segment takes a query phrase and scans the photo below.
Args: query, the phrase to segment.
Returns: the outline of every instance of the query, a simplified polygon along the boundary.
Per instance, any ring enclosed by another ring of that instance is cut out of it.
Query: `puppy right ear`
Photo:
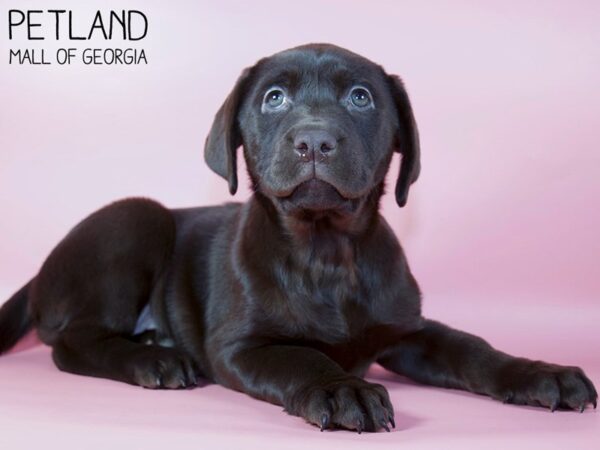
[[[218,111],[215,117],[210,131],[205,143],[204,156],[206,162],[213,171],[228,181],[230,194],[234,195],[238,188],[237,167],[237,149],[244,144],[237,118],[245,94],[249,83],[251,68],[246,68],[238,79],[235,86]]]

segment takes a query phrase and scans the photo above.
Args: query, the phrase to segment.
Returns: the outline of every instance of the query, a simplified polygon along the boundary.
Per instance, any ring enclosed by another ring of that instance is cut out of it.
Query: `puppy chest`
[[[333,284],[317,286],[308,283],[285,289],[272,289],[271,294],[258,303],[257,313],[254,318],[259,329],[269,330],[275,336],[287,339],[319,343],[326,345],[344,345],[354,342],[365,342],[373,332],[382,325],[379,320],[380,311],[372,309],[377,300],[375,294],[370,297],[360,286],[347,284]]]

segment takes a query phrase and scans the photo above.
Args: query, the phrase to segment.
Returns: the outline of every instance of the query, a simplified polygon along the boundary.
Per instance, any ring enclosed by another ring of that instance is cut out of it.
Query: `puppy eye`
[[[264,97],[263,104],[263,110],[265,109],[276,110],[281,108],[286,102],[286,97],[284,93],[281,89],[277,88],[273,88],[268,91],[267,92]]]
[[[353,106],[357,107],[362,109],[373,105],[372,97],[370,93],[366,88],[361,87],[353,88],[350,94],[350,100]]]

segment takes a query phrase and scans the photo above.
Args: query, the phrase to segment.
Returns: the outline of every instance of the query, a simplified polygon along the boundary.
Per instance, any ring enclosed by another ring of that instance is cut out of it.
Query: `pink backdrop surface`
[[[213,116],[242,69],[261,57],[292,46],[310,42],[332,42],[364,55],[405,79],[421,132],[423,172],[403,210],[397,208],[390,194],[383,201],[384,214],[400,238],[424,293],[424,314],[481,335],[503,350],[565,364],[581,365],[599,385],[600,211],[600,88],[600,2],[535,2],[305,1],[301,3],[222,1],[217,2],[89,1],[62,0],[60,7],[74,10],[75,26],[86,30],[96,9],[138,8],[149,17],[149,36],[134,46],[146,49],[148,66],[9,66],[8,48],[127,47],[123,42],[26,41],[19,32],[11,42],[4,24],[0,34],[0,299],[5,299],[35,273],[49,251],[76,222],[102,205],[126,196],[148,195],[172,207],[214,204],[230,200],[225,183],[202,163],[203,143]],[[261,448],[356,448],[375,443],[392,448],[409,441],[412,448],[555,448],[597,446],[600,418],[589,410],[583,415],[504,406],[479,396],[418,386],[375,368],[371,376],[387,385],[397,408],[399,427],[395,433],[361,436],[343,432],[319,433],[276,408],[215,386],[180,392],[152,392],[108,381],[63,374],[53,368],[47,348],[38,346],[0,358],[0,447],[29,449],[34,442],[68,446],[145,448],[182,447]],[[41,1],[18,1],[20,9],[57,7]],[[247,199],[249,190],[243,188],[234,199]],[[3,4],[0,13],[17,6]]]

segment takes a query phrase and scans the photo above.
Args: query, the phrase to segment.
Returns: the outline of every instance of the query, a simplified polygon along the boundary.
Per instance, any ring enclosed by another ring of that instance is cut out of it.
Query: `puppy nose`
[[[329,153],[336,149],[337,145],[337,141],[332,134],[325,130],[316,129],[318,130],[305,130],[298,132],[294,139],[294,144],[295,150],[300,156],[302,160],[308,162],[315,158],[315,153],[317,156],[317,160],[323,160],[327,155]]]

